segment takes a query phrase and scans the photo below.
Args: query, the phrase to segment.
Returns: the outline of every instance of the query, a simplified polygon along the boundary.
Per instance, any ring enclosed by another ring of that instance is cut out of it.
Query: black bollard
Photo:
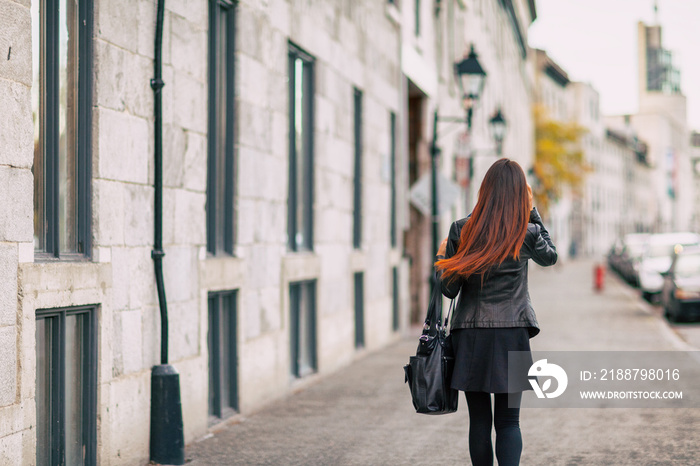
[[[151,383],[151,421],[150,444],[150,458],[154,463],[172,465],[183,465],[185,461],[183,422],[179,379],[179,375],[173,366],[166,364],[153,366]]]

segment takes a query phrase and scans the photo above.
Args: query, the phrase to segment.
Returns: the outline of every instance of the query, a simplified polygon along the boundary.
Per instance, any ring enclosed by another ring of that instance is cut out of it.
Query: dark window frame
[[[87,316],[87,323],[82,330],[83,353],[84,357],[81,368],[83,372],[82,403],[83,446],[84,450],[85,466],[97,465],[97,397],[98,375],[97,358],[98,350],[97,337],[98,333],[97,318],[98,305],[92,305],[53,309],[44,309],[36,310],[36,320],[45,319],[54,319],[58,325],[52,325],[52,342],[56,347],[51,350],[51,364],[52,370],[50,383],[51,395],[51,419],[48,423],[56,427],[50,431],[51,464],[65,464],[65,432],[66,416],[65,407],[66,385],[66,363],[65,359],[66,349],[66,317],[83,314]]]
[[[39,93],[40,108],[39,115],[39,124],[43,129],[42,146],[43,164],[43,199],[39,200],[43,204],[44,248],[35,250],[35,261],[65,260],[83,260],[91,257],[92,251],[91,219],[92,133],[93,57],[93,37],[94,17],[93,2],[88,0],[78,0],[78,65],[77,130],[75,164],[75,216],[76,252],[60,252],[59,221],[59,120],[59,42],[58,38],[60,14],[57,7],[47,8],[48,0],[42,0],[39,5],[40,37],[40,60],[39,64],[44,81]]]
[[[309,54],[290,42],[288,46],[288,66],[289,86],[288,91],[289,113],[289,172],[287,246],[288,250],[293,252],[308,251],[313,251],[314,241],[313,223],[314,219],[313,205],[314,201],[314,114],[315,72],[315,59]],[[303,63],[303,95],[304,99],[302,111],[303,130],[302,139],[302,144],[305,149],[302,154],[298,154],[296,148],[296,132],[295,127],[296,97],[295,63],[299,58]],[[298,195],[297,176],[298,157],[303,157],[303,170],[302,176],[305,181],[300,205]],[[297,225],[297,213],[300,208],[304,210],[303,225]],[[303,233],[303,241],[301,245],[297,244],[296,237],[299,232]]]
[[[392,328],[394,332],[399,331],[399,288],[398,271],[398,267],[394,266],[392,269]]]
[[[392,248],[397,247],[397,194],[396,173],[397,163],[396,144],[396,115],[394,112],[390,112],[390,243]]]
[[[235,58],[236,8],[237,2],[228,0],[209,0],[209,91],[208,141],[206,218],[207,232],[207,252],[213,255],[227,254],[233,256],[235,241],[235,200],[236,170],[235,143],[237,135],[235,128],[236,105],[235,92]],[[219,29],[222,14],[226,14],[225,61],[224,84],[221,83],[219,56],[221,47]],[[220,125],[220,86],[225,86],[225,114],[223,123],[226,133],[223,151],[224,155],[222,160],[218,134]],[[219,183],[224,184],[223,191],[218,187]]]
[[[237,290],[209,292],[208,297],[208,334],[207,338],[209,351],[209,393],[208,413],[210,417],[210,424],[227,418],[239,411],[239,402],[238,347],[237,343],[238,325],[237,319],[238,313]],[[228,381],[224,377],[227,372],[224,363],[228,359]],[[228,400],[222,399],[226,390],[228,384]],[[223,313],[229,313],[226,319]],[[224,351],[228,353],[224,359]]]
[[[354,126],[354,162],[353,185],[353,245],[354,249],[360,249],[362,245],[362,184],[363,166],[362,162],[363,152],[363,136],[362,138],[363,123],[362,119],[363,113],[363,92],[357,88],[353,88]]]
[[[290,342],[290,375],[294,378],[302,378],[318,371],[318,353],[316,324],[317,320],[317,296],[316,298],[317,283],[316,279],[293,282],[289,283],[290,313],[289,312]],[[306,329],[309,340],[306,343],[301,341],[301,311],[303,287],[308,287],[307,291],[308,295],[308,320],[306,323]],[[308,369],[304,371],[301,364],[301,345],[305,343],[308,345],[310,360]]]
[[[354,272],[354,306],[355,310],[354,314],[355,320],[355,348],[358,349],[365,347],[365,321],[364,317],[365,312],[364,305],[364,272]]]

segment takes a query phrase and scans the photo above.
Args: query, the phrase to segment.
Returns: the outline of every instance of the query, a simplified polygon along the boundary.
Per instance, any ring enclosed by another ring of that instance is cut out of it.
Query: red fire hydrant
[[[601,263],[597,263],[594,267],[594,288],[596,292],[601,292],[604,288],[605,272],[605,268]]]

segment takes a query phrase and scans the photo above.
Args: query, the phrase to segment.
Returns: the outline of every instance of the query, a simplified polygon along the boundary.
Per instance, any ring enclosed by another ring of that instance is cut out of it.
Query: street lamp
[[[437,107],[434,112],[433,129],[433,136],[430,151],[431,155],[432,193],[432,236],[434,251],[434,256],[438,251],[439,241],[437,178],[437,160],[440,150],[437,144],[438,135],[437,126],[438,121],[454,122],[461,123],[466,122],[469,131],[471,129],[473,106],[478,101],[484,86],[486,74],[478,60],[472,44],[468,56],[459,62],[454,64],[454,71],[456,79],[461,91],[463,105],[466,111],[466,118],[456,117],[438,117]]]
[[[454,65],[455,69],[454,71],[462,94],[463,104],[467,112],[467,121],[468,129],[471,129],[471,122],[473,109],[474,105],[482,93],[485,82],[486,73],[478,61],[473,45],[471,45],[468,56]]]
[[[502,154],[503,142],[506,130],[506,121],[503,116],[500,107],[489,121],[489,125],[491,132],[492,137],[496,144],[496,151],[499,158]]]

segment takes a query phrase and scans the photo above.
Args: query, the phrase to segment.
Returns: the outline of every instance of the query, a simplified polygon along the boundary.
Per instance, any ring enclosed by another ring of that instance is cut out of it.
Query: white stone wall
[[[24,357],[31,344],[25,336],[34,326],[18,311],[22,289],[19,271],[20,264],[33,258],[33,209],[32,200],[33,180],[31,171],[33,147],[33,131],[30,96],[32,79],[31,40],[31,19],[28,1],[0,0],[0,106],[2,113],[0,120],[0,221],[0,349],[0,448],[0,464],[16,465],[29,464],[34,460],[32,421],[35,409],[33,403],[26,403],[33,395],[33,371],[26,368],[32,363]]]
[[[150,368],[160,362],[160,318],[151,256],[153,228],[153,95],[149,82],[153,75],[153,43],[155,31],[155,1],[135,0],[128,5],[103,0],[95,5],[95,101],[93,141],[93,217],[94,245],[99,262],[111,265],[112,287],[110,295],[102,303],[100,315],[100,387],[98,391],[100,455],[102,464],[130,464],[147,459],[150,403]],[[169,359],[180,372],[186,442],[202,434],[206,425],[206,322],[199,298],[198,257],[205,240],[205,223],[207,88],[207,1],[166,2],[163,47],[163,78],[166,84],[163,90],[164,192],[163,240],[165,245],[164,274],[169,316]]]
[[[489,121],[500,107],[507,124],[505,137],[503,142],[502,157],[508,157],[518,162],[526,173],[531,168],[534,161],[534,121],[532,115],[532,106],[535,101],[533,76],[530,72],[527,57],[523,57],[522,52],[508,13],[500,1],[489,0],[468,5],[462,40],[464,45],[464,51],[468,53],[468,46],[473,43],[478,54],[480,62],[487,73],[484,91],[474,110],[472,136],[472,146],[475,155],[474,174],[471,197],[475,203],[480,184],[488,168],[499,158],[489,126]],[[525,2],[514,2],[525,44],[527,44],[527,31],[531,21],[530,13]]]
[[[343,5],[326,2],[315,3],[274,1],[269,3],[241,2],[238,8],[238,129],[239,211],[237,259],[205,259],[203,266],[207,270],[201,289],[228,289],[240,286],[240,386],[241,410],[246,412],[289,392],[289,283],[306,279],[317,279],[318,366],[321,373],[334,370],[355,358],[353,272],[364,272],[366,349],[377,349],[397,337],[391,329],[391,267],[401,265],[400,248],[392,249],[389,244],[390,183],[383,174],[390,150],[390,111],[400,114],[399,31],[381,2],[354,2]],[[288,168],[287,44],[289,40],[315,57],[314,138],[314,253],[287,253],[285,240],[286,228]],[[353,141],[353,86],[362,91],[363,162],[362,195],[363,217],[362,248],[352,249]],[[238,268],[240,281],[229,280],[209,271],[221,267]]]
[[[180,373],[186,443],[206,434],[208,427],[207,295],[212,291],[237,289],[240,412],[247,413],[317,378],[292,382],[289,375],[289,282],[305,279],[317,279],[318,373],[334,371],[364,352],[375,350],[400,337],[392,328],[392,267],[398,267],[400,288],[406,289],[407,266],[401,254],[401,231],[396,249],[389,245],[390,178],[387,171],[390,149],[390,111],[401,121],[400,35],[396,17],[389,15],[383,2],[315,3],[279,0],[239,2],[236,37],[236,257],[210,258],[205,251],[208,69],[208,1],[166,1],[163,47],[164,111],[164,271],[169,314],[170,360]],[[30,1],[0,0],[0,53],[12,59],[0,61],[0,105],[5,110],[0,129],[0,297],[0,465],[32,464],[36,455],[35,375],[35,310],[98,303],[98,464],[144,464],[148,459],[151,367],[160,362],[160,319],[151,255],[153,236],[153,96],[149,81],[153,75],[155,0],[95,1],[92,172],[92,237],[94,252],[91,262],[34,262],[33,246],[31,78],[32,74]],[[287,42],[292,41],[315,57],[314,252],[293,254],[286,251],[288,164]],[[352,250],[353,128],[352,87],[363,90],[363,244],[359,250]],[[365,272],[365,351],[354,348],[353,272]],[[398,206],[400,215],[406,211],[402,169],[401,126],[397,125]]]
[[[236,256],[211,258],[205,250],[208,92],[208,2],[204,0],[169,0],[166,4],[163,45],[165,282],[169,314],[170,361],[180,373],[186,443],[206,434],[208,427],[207,296],[212,291],[237,290],[239,402],[244,415],[315,380],[319,375],[293,381],[289,374],[289,283],[316,278],[318,373],[326,374],[400,337],[392,328],[392,267],[399,268],[400,328],[407,329],[409,263],[403,256],[403,229],[409,228],[406,179],[405,76],[424,87],[429,100],[426,113],[439,104],[442,115],[464,114],[451,68],[473,42],[489,75],[486,89],[474,112],[474,140],[479,141],[476,186],[495,156],[487,122],[500,105],[509,123],[503,152],[529,169],[532,158],[531,80],[503,7],[495,0],[473,5],[457,0],[445,2],[437,19],[431,2],[422,2],[420,38],[412,37],[412,2],[401,2],[401,10],[384,2],[308,2],[299,0],[239,1],[236,25]],[[36,262],[33,243],[31,78],[32,74],[30,0],[0,0],[0,57],[0,92],[0,106],[4,111],[0,129],[0,335],[0,465],[33,464],[36,452],[35,413],[36,309],[98,304],[98,417],[97,428],[99,465],[144,464],[148,461],[151,367],[160,362],[160,319],[151,255],[153,236],[153,97],[151,87],[156,4],[155,0],[96,1],[94,5],[94,89],[92,107],[92,258],[82,262]],[[290,41],[315,57],[314,134],[314,253],[288,253],[286,246],[288,171],[288,139],[287,54]],[[363,247],[352,249],[353,141],[353,87],[363,91]],[[390,247],[390,174],[390,111],[396,114],[398,245]],[[355,350],[353,273],[364,272],[365,350]],[[523,1],[516,4],[525,34],[530,20]],[[444,154],[453,154],[454,131],[440,141]],[[440,167],[450,177],[453,165],[447,156]],[[460,217],[468,210],[461,196]]]
[[[472,125],[469,137],[469,151],[474,160],[473,164],[474,172],[469,194],[462,192],[450,215],[442,215],[442,231],[446,232],[451,222],[468,214],[475,204],[479,187],[487,170],[499,157],[489,126],[489,121],[500,108],[507,124],[501,157],[509,157],[518,162],[526,172],[532,165],[534,158],[534,125],[532,110],[534,84],[527,60],[523,56],[509,17],[500,1],[488,0],[472,3],[454,0],[443,3],[440,13],[435,19],[432,9],[424,7],[422,24],[427,25],[429,37],[435,44],[432,49],[427,47],[413,36],[412,10],[403,13],[404,57],[412,58],[403,62],[404,73],[417,84],[437,82],[437,87],[426,86],[423,90],[429,99],[425,117],[425,135],[432,137],[433,108],[438,107],[440,117],[466,117],[453,69],[454,64],[465,58],[473,45],[479,61],[487,74],[483,91],[473,110]],[[467,130],[464,123],[439,122],[438,127],[438,144],[441,150],[440,168],[446,177],[452,179],[454,175],[458,138]],[[521,29],[526,43],[531,14],[524,3],[518,3],[516,7]],[[437,63],[436,68],[414,67],[413,55],[420,55],[425,60],[432,58],[433,50],[437,51],[434,56]],[[468,197],[472,202],[467,205]]]

